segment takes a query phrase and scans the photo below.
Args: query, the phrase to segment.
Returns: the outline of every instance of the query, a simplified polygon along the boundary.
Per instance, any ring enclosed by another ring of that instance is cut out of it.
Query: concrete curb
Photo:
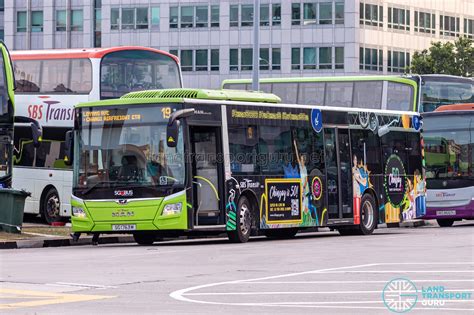
[[[33,248],[56,247],[69,246],[92,245],[92,236],[86,236],[80,238],[78,242],[73,241],[70,237],[49,239],[34,239],[26,240],[6,241],[0,242],[0,249],[10,249]],[[133,236],[129,235],[125,235],[123,236],[103,236],[99,238],[99,244],[135,243]]]

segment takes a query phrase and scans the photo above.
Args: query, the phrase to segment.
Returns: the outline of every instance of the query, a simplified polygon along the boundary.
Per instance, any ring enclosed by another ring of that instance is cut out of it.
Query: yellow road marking
[[[56,304],[91,301],[112,298],[116,296],[91,295],[56,293],[52,292],[34,291],[27,290],[7,289],[0,288],[0,298],[7,299],[30,298],[34,300],[21,302],[0,304],[0,310],[5,309],[12,309],[26,307],[32,307]]]

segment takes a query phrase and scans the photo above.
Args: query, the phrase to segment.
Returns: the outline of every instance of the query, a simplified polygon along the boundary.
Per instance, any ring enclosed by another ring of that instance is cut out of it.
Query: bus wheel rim
[[[240,210],[240,227],[242,234],[246,235],[249,231],[250,227],[250,212],[248,207],[246,204],[242,204]]]
[[[363,206],[362,217],[362,221],[364,225],[367,229],[370,229],[372,227],[374,219],[374,212],[372,204],[368,201],[365,201]]]
[[[48,214],[50,217],[54,217],[58,215],[59,213],[59,200],[57,196],[53,196],[48,199],[47,204],[46,210]]]

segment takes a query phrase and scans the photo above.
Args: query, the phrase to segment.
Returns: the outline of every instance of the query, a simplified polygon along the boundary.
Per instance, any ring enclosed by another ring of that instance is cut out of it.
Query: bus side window
[[[325,106],[347,107],[351,107],[352,103],[353,86],[353,82],[327,82],[326,87]]]
[[[256,158],[257,154],[257,148],[258,138],[256,126],[229,126],[229,141],[230,155],[231,169],[232,173],[241,174],[259,174],[259,165]]]
[[[14,62],[14,69],[16,85],[17,85],[16,93],[27,92],[39,92],[40,90],[39,84],[40,78],[41,60],[19,60]]]
[[[402,84],[395,82],[388,82],[387,105],[387,110],[411,111],[413,110],[412,106],[413,106],[412,102],[413,98],[413,87],[408,85]]]
[[[282,103],[295,104],[297,101],[297,83],[274,83],[272,89],[276,95],[277,95],[281,98],[282,102]]]
[[[381,109],[382,105],[382,99],[383,81],[361,81],[354,83],[354,92],[353,107],[360,108]]]
[[[325,88],[325,82],[300,82],[298,88],[298,95],[297,104],[318,105],[322,106],[324,104]]]

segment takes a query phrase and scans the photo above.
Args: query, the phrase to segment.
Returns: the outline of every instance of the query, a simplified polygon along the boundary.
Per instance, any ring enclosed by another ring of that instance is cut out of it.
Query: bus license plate
[[[134,224],[122,224],[118,225],[112,225],[112,230],[115,231],[132,231],[136,230],[136,225]]]
[[[454,210],[439,210],[441,211],[436,211],[436,214],[439,216],[445,216],[452,215],[456,215],[456,211]]]

